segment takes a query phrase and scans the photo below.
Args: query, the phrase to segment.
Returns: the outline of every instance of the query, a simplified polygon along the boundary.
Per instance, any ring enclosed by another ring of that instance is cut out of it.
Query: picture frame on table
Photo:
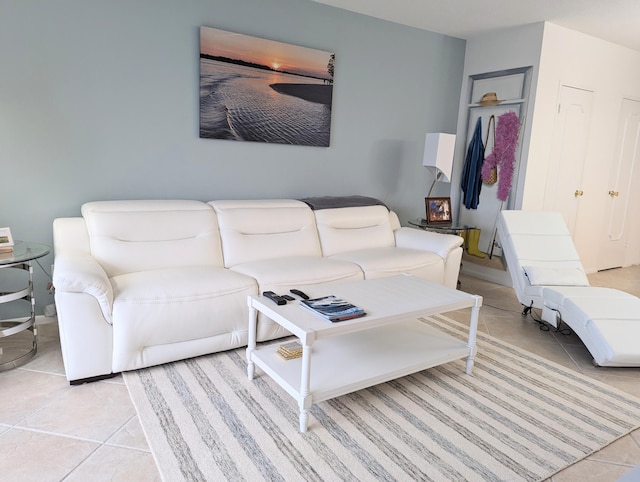
[[[14,241],[9,227],[2,227],[0,230],[0,253],[5,252],[12,252],[14,245]]]
[[[451,201],[449,197],[425,197],[426,215],[426,222],[430,225],[446,225],[452,223],[452,218]]]

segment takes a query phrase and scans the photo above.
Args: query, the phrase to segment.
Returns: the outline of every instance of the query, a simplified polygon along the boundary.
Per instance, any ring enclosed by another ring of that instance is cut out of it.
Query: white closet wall
[[[599,252],[599,269],[640,264],[640,218],[637,211],[640,204],[640,101],[626,98],[622,100],[616,135],[616,150],[610,170],[608,197],[605,201],[607,223],[604,237]]]
[[[629,250],[640,244],[640,223],[635,222],[630,202],[633,197],[632,186],[638,184],[638,155],[628,143],[635,144],[638,138],[637,127],[633,127],[633,108],[624,100],[640,101],[640,52],[623,47],[552,24],[545,24],[533,120],[534,126],[530,140],[529,163],[522,205],[522,209],[562,210],[571,231],[583,264],[588,272],[639,263],[638,256],[632,256]],[[582,141],[576,135],[573,143],[568,141],[568,134],[564,134],[566,148],[573,144],[573,154],[558,154],[558,138],[567,128],[583,132]],[[529,185],[529,173],[534,179],[546,175],[546,185],[542,204],[533,185]],[[575,124],[563,125],[558,121],[567,110],[573,110]],[[562,171],[565,162],[572,162],[573,168]],[[566,93],[571,90],[578,94],[567,100]],[[634,139],[625,141],[624,136]],[[543,162],[530,162],[535,159]]]

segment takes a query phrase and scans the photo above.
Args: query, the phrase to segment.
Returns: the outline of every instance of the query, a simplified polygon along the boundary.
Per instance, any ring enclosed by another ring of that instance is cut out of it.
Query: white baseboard
[[[512,287],[512,281],[508,272],[487,267],[476,264],[463,261],[461,273],[473,277],[505,286]]]
[[[35,324],[42,324],[53,323],[57,322],[57,316],[49,317],[42,315],[35,315]],[[0,321],[7,322],[22,322],[28,319],[28,315],[23,317],[18,318],[0,319]]]
[[[49,317],[47,317],[43,315],[36,315],[35,319],[35,323],[38,324],[44,324],[53,323],[57,322],[57,316]]]

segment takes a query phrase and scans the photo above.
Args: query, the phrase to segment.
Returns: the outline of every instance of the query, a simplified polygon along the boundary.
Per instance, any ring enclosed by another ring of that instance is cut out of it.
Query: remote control
[[[296,295],[303,299],[307,300],[311,298],[306,294],[300,290],[296,289],[291,289],[290,291],[291,293]]]
[[[287,300],[273,292],[274,291],[265,291],[262,295],[270,299],[275,303],[278,305],[283,305],[287,304]]]
[[[281,295],[281,297],[288,301],[295,301],[295,298],[289,295],[285,294],[283,295]]]

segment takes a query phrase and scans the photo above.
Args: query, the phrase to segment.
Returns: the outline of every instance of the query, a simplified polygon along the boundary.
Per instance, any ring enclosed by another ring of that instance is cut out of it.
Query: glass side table
[[[17,269],[27,273],[26,281],[23,276],[20,282],[25,281],[27,286],[16,290],[6,291],[0,291],[0,304],[27,301],[30,305],[30,313],[27,318],[4,320],[0,319],[0,371],[8,370],[22,365],[34,357],[37,351],[37,331],[35,323],[35,300],[33,290],[33,270],[32,261],[47,255],[51,250],[48,246],[37,243],[16,241],[13,253],[0,253],[0,271],[4,274],[5,268]]]
[[[409,224],[424,230],[446,234],[453,234],[461,236],[464,238],[464,242],[463,247],[466,252],[468,248],[468,232],[473,229],[477,229],[473,226],[461,225],[462,226],[442,224],[429,224],[423,219],[419,218],[413,221],[409,221]]]

